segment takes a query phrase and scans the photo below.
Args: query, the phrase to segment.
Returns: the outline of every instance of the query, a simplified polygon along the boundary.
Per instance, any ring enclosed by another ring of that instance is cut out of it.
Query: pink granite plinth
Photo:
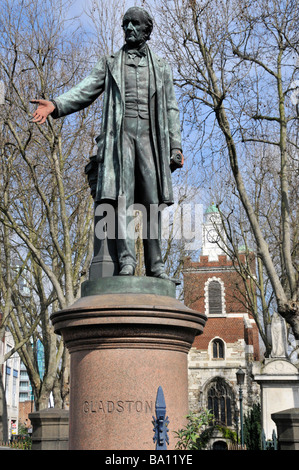
[[[80,299],[69,309],[55,313],[51,317],[56,333],[61,334],[70,353],[71,363],[69,442],[69,450],[155,450],[152,418],[155,414],[155,403],[158,387],[162,386],[166,404],[166,413],[169,419],[169,450],[174,449],[176,442],[174,432],[184,426],[188,408],[188,376],[187,355],[196,335],[202,332],[206,317],[186,307],[176,299],[166,295],[120,293],[114,294],[91,295]]]

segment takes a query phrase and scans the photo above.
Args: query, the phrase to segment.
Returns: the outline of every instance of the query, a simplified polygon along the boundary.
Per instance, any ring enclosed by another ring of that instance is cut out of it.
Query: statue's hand
[[[30,101],[32,103],[38,103],[38,107],[34,113],[33,112],[33,117],[32,122],[35,122],[39,124],[43,124],[46,120],[49,115],[53,112],[55,108],[54,104],[50,101],[45,100],[41,99],[35,99]]]
[[[176,149],[172,151],[172,153],[170,161],[170,168],[171,172],[174,172],[176,169],[181,168],[183,167],[184,161],[184,157],[181,151],[177,149]]]

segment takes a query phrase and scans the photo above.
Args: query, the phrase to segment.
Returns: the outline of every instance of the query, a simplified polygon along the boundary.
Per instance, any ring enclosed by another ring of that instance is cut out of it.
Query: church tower
[[[206,315],[207,321],[202,335],[196,337],[189,354],[189,386],[190,410],[197,411],[202,408],[208,408],[213,411],[216,421],[233,429],[238,415],[238,400],[239,388],[236,382],[236,373],[241,366],[246,375],[243,389],[245,409],[256,401],[259,395],[251,378],[250,373],[252,362],[259,360],[259,346],[258,329],[246,305],[246,293],[243,280],[235,268],[232,261],[225,253],[223,244],[225,239],[219,211],[213,203],[206,211],[204,215],[201,256],[197,262],[193,262],[188,258],[184,266],[184,296],[186,305]],[[251,263],[255,264],[255,258],[252,253]]]
[[[205,213],[205,218],[202,231],[202,256],[208,256],[209,261],[218,261],[218,256],[223,254],[223,247],[222,242],[224,235],[222,228],[221,219],[219,212],[214,204],[212,204]]]

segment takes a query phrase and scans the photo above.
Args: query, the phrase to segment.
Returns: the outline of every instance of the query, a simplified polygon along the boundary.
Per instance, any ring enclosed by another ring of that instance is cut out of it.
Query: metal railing
[[[278,443],[277,436],[275,430],[273,430],[272,435],[272,439],[266,439],[266,436],[264,430],[262,430],[261,437],[262,450],[278,450]]]

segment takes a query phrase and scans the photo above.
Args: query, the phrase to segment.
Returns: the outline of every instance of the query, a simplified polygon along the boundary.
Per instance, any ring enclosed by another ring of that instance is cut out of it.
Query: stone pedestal
[[[87,281],[82,287],[82,296],[71,308],[53,314],[51,318],[56,333],[61,334],[70,353],[71,363],[69,449],[102,450],[155,450],[152,418],[155,414],[155,401],[159,385],[163,389],[166,405],[166,414],[169,419],[169,450],[175,448],[176,440],[173,433],[185,425],[185,418],[188,412],[188,372],[187,355],[196,335],[202,332],[207,317],[186,307],[175,298],[175,286],[171,281],[138,276],[105,278],[91,282]]]
[[[293,365],[290,361],[284,358],[274,358],[272,359],[266,359],[263,364],[255,364],[253,370],[254,380],[261,385],[261,392],[262,429],[263,428],[267,439],[272,439],[272,433],[276,428],[275,423],[270,416],[274,413],[294,407],[299,407],[299,376],[297,367]]]
[[[53,408],[49,408],[28,414],[31,421],[33,430],[32,437],[32,450],[68,450],[69,426],[69,414],[68,410],[65,410]]]
[[[276,424],[277,428],[278,438],[279,450],[299,450],[299,408],[293,408],[291,409],[285,410],[277,413],[273,413],[271,417]]]

